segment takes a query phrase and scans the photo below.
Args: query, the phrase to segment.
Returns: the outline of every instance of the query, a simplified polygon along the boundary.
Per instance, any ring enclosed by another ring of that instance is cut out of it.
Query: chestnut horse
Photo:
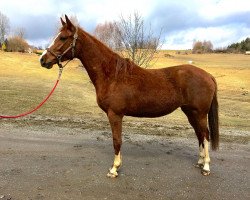
[[[108,177],[117,177],[119,168],[122,162],[120,149],[122,144],[121,131],[122,133],[122,120],[124,116],[145,117],[157,117],[169,114],[180,107],[187,117],[197,136],[199,144],[199,159],[195,166],[201,168],[202,175],[210,175],[210,170],[209,165],[210,161],[209,152],[209,142],[211,139],[211,145],[213,150],[217,149],[219,144],[217,85],[214,77],[208,73],[201,69],[191,65],[183,65],[159,69],[143,69],[128,59],[124,59],[107,47],[102,43],[79,27],[73,25],[69,18],[65,15],[66,22],[61,17],[62,28],[48,49],[44,51],[40,58],[40,62],[43,67],[50,69],[54,64],[58,64],[62,61],[70,60],[74,58],[80,59],[88,74],[96,90],[97,102],[100,108],[106,113],[110,123],[112,131],[114,151],[114,162],[108,173]]]

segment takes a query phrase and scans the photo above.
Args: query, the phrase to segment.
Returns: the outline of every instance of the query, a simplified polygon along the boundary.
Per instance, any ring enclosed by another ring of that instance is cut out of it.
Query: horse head
[[[75,56],[75,51],[76,41],[78,36],[77,33],[77,27],[73,25],[73,24],[69,19],[67,15],[65,15],[66,23],[61,17],[62,28],[48,48],[44,51],[40,58],[40,62],[42,67],[44,67],[48,69],[52,68],[54,64],[56,64],[60,65],[62,61],[72,60]]]

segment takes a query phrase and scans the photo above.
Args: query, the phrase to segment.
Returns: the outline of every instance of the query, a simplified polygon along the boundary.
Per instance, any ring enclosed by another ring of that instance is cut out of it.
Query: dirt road
[[[198,169],[192,166],[197,160],[197,142],[195,138],[189,139],[177,137],[148,136],[130,133],[125,131],[123,138],[123,164],[118,179],[107,179],[106,174],[113,161],[113,151],[111,134],[104,130],[59,127],[54,125],[26,126],[18,126],[11,124],[5,123],[0,125],[0,200],[37,200],[50,199],[75,200],[84,199],[88,200],[97,199],[220,199],[250,199],[250,180],[249,171],[250,161],[249,144],[229,143],[222,143],[219,151],[211,153],[211,176],[203,177]]]

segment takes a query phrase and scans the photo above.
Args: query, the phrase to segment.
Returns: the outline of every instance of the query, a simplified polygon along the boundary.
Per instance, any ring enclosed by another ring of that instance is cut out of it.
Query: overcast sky
[[[43,45],[48,44],[54,34],[55,36],[56,25],[59,21],[59,17],[65,14],[72,15],[76,15],[80,23],[81,27],[91,33],[97,24],[107,21],[117,20],[122,13],[125,16],[137,11],[144,17],[145,21],[151,24],[156,33],[163,27],[162,37],[164,40],[164,49],[191,49],[194,40],[210,40],[213,44],[215,48],[226,46],[234,42],[238,42],[250,36],[250,0],[121,0],[33,0],[0,0],[0,11],[9,18],[12,31],[17,27],[23,27],[26,31],[26,38],[30,44],[39,45]]]

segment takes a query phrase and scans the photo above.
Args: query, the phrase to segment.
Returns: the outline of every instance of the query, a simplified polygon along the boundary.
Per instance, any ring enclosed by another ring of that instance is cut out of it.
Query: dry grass
[[[245,130],[250,130],[250,96],[249,92],[250,88],[250,56],[231,54],[213,54],[195,55],[191,54],[185,55],[178,55],[173,51],[162,51],[158,53],[158,59],[154,67],[157,68],[189,63],[187,61],[193,61],[193,64],[202,68],[214,75],[217,79],[219,90],[220,117],[222,126],[230,127],[234,127]],[[5,115],[5,114],[12,115],[27,111],[34,107],[48,94],[56,80],[58,71],[56,66],[51,70],[47,70],[41,67],[38,61],[38,56],[34,54],[10,53],[0,51],[0,114]],[[86,72],[80,66],[79,61],[73,61],[65,69],[59,85],[51,99],[37,112],[32,116],[64,117],[77,118],[86,117],[88,113],[94,117],[104,117],[104,115],[97,105],[94,87],[91,83]],[[144,119],[126,118],[126,121],[138,121],[160,123],[168,123],[174,125],[189,124],[184,116],[179,109],[172,114],[161,118],[153,119]]]
[[[41,67],[38,60],[40,57],[34,54],[10,53],[4,53],[0,51],[0,77],[1,81],[0,90],[0,95],[1,114],[8,114],[12,115],[29,110],[39,104],[45,96],[50,92],[56,80],[58,74],[58,70],[56,66],[52,70],[47,70]],[[87,74],[79,66],[79,61],[73,61],[65,69],[58,87],[49,102],[48,102],[33,115],[60,116],[64,116],[66,117],[74,115],[80,115],[84,112],[94,112],[97,110],[95,100],[94,86],[89,81]]]

